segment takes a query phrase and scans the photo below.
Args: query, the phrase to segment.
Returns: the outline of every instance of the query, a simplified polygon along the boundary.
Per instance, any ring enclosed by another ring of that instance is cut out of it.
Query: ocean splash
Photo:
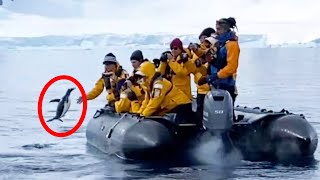
[[[197,147],[193,152],[194,155],[196,159],[202,163],[214,165],[221,167],[232,167],[236,166],[240,164],[242,159],[243,159],[241,153],[235,148],[234,148],[229,151],[227,150],[226,143],[224,143],[220,137],[208,135],[204,135],[206,140],[199,143]]]

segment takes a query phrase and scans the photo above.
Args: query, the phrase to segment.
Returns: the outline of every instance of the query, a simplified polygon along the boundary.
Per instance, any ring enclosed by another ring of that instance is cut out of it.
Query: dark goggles
[[[180,48],[176,47],[172,47],[171,50],[178,50]]]
[[[105,65],[111,65],[112,64],[116,65],[116,63],[115,62],[105,61],[102,63]]]

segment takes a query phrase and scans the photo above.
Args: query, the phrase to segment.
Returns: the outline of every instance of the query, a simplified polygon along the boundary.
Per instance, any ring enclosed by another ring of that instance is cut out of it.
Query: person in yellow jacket
[[[101,77],[98,79],[96,83],[94,88],[89,92],[86,95],[87,100],[92,100],[99,96],[103,91],[104,87],[107,91],[107,95],[106,99],[108,103],[108,105],[113,106],[114,106],[114,102],[120,98],[120,89],[122,85],[128,77],[128,73],[120,65],[117,60],[115,55],[112,53],[108,53],[105,57],[103,63],[105,66],[105,70]],[[79,97],[77,101],[78,103],[82,103],[82,97]]]
[[[195,54],[193,59],[184,63],[189,72],[191,72],[194,76],[194,81],[197,87],[197,92],[196,101],[197,105],[196,112],[196,122],[199,127],[202,127],[203,111],[203,107],[204,99],[206,95],[210,90],[210,88],[208,84],[198,85],[198,81],[201,77],[206,75],[207,73],[208,64],[205,60],[205,57],[207,53],[208,49],[212,47],[214,43],[212,40],[215,40],[211,37],[215,32],[216,31],[212,28],[210,27],[205,29],[200,33],[199,38],[201,44],[199,45],[195,43],[190,43],[188,48]]]
[[[190,75],[191,71],[188,70],[184,64],[184,62],[191,60],[193,56],[190,51],[186,48],[183,48],[183,44],[181,40],[178,38],[174,38],[170,44],[170,46],[171,52],[167,51],[163,53],[162,54],[160,58],[160,64],[157,70],[159,72],[167,79],[176,87],[180,89],[183,93],[185,93],[190,100],[192,99],[191,88],[191,84]]]
[[[216,53],[218,51],[216,41],[217,43],[216,38],[219,34],[219,32],[216,32],[213,28],[209,27],[205,29],[204,29],[199,36],[199,39],[201,44],[199,45],[195,43],[190,43],[189,47],[198,57],[202,57],[202,59],[205,59],[204,55],[205,56],[210,48]],[[237,87],[235,84],[235,92],[234,97],[235,99],[238,94]],[[237,73],[234,73],[233,76],[234,79],[236,79]],[[204,72],[206,73],[206,71],[201,70],[202,74],[205,75],[207,74],[204,74],[202,73]],[[208,67],[208,64],[205,65]],[[207,87],[207,85],[204,86]]]
[[[130,59],[132,66],[134,70],[133,75],[128,78],[123,85],[121,89],[120,98],[115,104],[115,106],[116,112],[120,113],[125,112],[137,113],[141,105],[144,98],[144,92],[140,85],[136,83],[136,79],[134,78],[134,74],[138,67],[143,63],[152,63],[145,59],[144,60],[143,53],[139,50],[135,50],[131,55]]]
[[[117,113],[125,113],[123,112],[137,113],[139,110],[141,105],[144,98],[141,94],[139,100],[137,96],[131,88],[125,88],[127,89],[123,89],[120,94],[120,98],[119,100],[115,102],[115,109]],[[138,90],[140,89],[139,86],[133,86],[133,88],[139,88]]]
[[[200,45],[199,45],[196,43],[190,43],[189,47],[197,56],[202,58],[204,55],[207,49],[210,48],[210,45],[207,39],[209,37],[214,36],[214,35],[216,32],[213,28],[209,27],[207,28],[206,28],[200,33],[199,37]]]
[[[188,96],[184,93],[172,83],[166,79],[162,77],[160,72],[156,72],[154,64],[150,63],[141,65],[138,70],[135,74],[138,80],[138,82],[146,91],[146,96],[142,106],[139,111],[140,115],[146,117],[153,115],[163,115],[169,112],[173,112],[177,113],[177,121],[180,123],[188,122],[193,120],[192,115],[193,117],[192,107],[192,103]]]

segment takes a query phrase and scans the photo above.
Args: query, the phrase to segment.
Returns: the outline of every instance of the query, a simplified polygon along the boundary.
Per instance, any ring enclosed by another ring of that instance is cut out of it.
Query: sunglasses
[[[115,66],[115,63],[113,62],[109,62],[107,61],[102,63],[105,65],[110,65],[114,64]]]
[[[172,48],[170,49],[172,50],[178,50],[178,47],[174,47]]]

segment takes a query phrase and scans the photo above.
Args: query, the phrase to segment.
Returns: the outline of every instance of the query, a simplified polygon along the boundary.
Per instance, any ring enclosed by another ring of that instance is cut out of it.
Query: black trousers
[[[195,119],[196,123],[199,127],[203,127],[203,122],[202,124],[203,118],[203,113],[204,105],[204,101],[206,94],[201,94],[197,93],[196,103],[197,103],[196,113],[196,117]]]
[[[219,85],[219,89],[221,89],[225,90],[229,92],[233,101],[233,106],[234,106],[237,95],[236,93],[235,95],[235,86]],[[236,122],[236,119],[234,109],[233,110],[233,121]]]
[[[237,96],[235,93],[235,86],[223,86],[218,88],[221,89],[225,90],[229,92],[233,101],[233,106],[235,102],[235,100]]]
[[[186,123],[193,123],[194,121],[193,122],[194,116],[194,114],[192,110],[192,103],[190,103],[186,104],[178,105],[178,106],[169,112],[173,113],[177,113],[176,120],[176,122],[181,124]]]

